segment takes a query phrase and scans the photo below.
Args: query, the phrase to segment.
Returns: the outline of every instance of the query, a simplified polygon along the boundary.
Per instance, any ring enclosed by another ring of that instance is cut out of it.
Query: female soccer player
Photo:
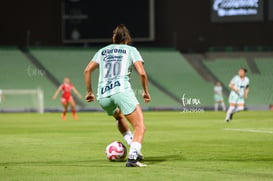
[[[225,102],[224,104],[223,91],[222,93],[223,89],[221,84],[222,83],[218,81],[214,87],[214,99],[215,103],[214,108],[215,111],[218,111],[218,107],[220,103],[221,104],[222,110],[225,111],[226,109]]]
[[[243,68],[240,68],[238,72],[238,75],[234,76],[229,85],[229,86],[231,90],[229,97],[229,101],[230,105],[228,110],[226,114],[226,122],[229,122],[232,118],[234,113],[245,110],[244,109],[245,98],[246,99],[248,98],[249,88],[249,79],[250,78],[246,77],[247,69]]]
[[[144,136],[145,129],[143,113],[130,84],[130,75],[133,64],[139,75],[143,89],[143,98],[146,103],[150,102],[151,98],[148,89],[148,79],[143,66],[143,60],[140,54],[136,48],[128,45],[132,41],[128,30],[125,25],[122,24],[117,26],[113,33],[112,39],[113,43],[99,50],[94,56],[84,71],[85,82],[87,90],[86,101],[91,102],[95,100],[95,97],[92,89],[91,76],[93,71],[97,68],[99,68],[99,79],[98,84],[97,99],[101,106],[108,114],[113,116],[117,121],[119,130],[123,135],[130,148],[126,165],[128,167],[142,167],[147,165],[138,162],[144,158],[140,153]],[[134,134],[131,133],[128,125],[126,119],[130,122],[134,129]]]
[[[59,87],[56,91],[53,97],[54,101],[57,97],[58,95],[62,90],[62,95],[61,102],[64,108],[64,110],[61,116],[62,120],[65,121],[66,119],[66,114],[68,109],[68,105],[70,104],[73,118],[75,120],[77,120],[76,109],[76,105],[73,97],[71,93],[71,89],[81,100],[82,96],[81,95],[73,85],[70,81],[70,79],[66,77],[65,79],[64,77],[64,82]]]

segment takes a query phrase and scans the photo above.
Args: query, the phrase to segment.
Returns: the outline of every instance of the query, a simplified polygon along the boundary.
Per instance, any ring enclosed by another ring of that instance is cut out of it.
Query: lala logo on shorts
[[[113,89],[113,88],[121,86],[120,82],[118,81],[113,82],[115,83],[111,83],[102,88],[101,89],[101,94],[103,94],[108,91]]]

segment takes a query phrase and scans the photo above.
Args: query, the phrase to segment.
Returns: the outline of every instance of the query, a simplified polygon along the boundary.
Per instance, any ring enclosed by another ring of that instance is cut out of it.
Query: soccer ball
[[[105,153],[107,158],[111,161],[123,161],[125,158],[127,154],[127,150],[125,146],[120,142],[119,141],[115,141],[111,143],[106,147]]]

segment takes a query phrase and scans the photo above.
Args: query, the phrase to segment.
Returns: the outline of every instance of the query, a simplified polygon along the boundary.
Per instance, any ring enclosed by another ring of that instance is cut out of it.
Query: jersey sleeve
[[[236,82],[236,80],[237,76],[234,76],[230,82],[231,84],[235,84]]]
[[[92,61],[96,62],[96,63],[100,64],[101,54],[101,50],[100,50],[97,52],[96,53],[91,60]]]
[[[248,87],[250,82],[249,78],[247,78],[247,82],[246,86]]]
[[[131,52],[131,59],[133,63],[137,62],[138,61],[144,62],[142,57],[139,52],[136,48],[133,48]]]

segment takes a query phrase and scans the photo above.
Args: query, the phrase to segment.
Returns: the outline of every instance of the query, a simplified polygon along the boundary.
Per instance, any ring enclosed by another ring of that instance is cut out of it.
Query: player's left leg
[[[71,107],[72,116],[74,120],[77,120],[78,119],[76,113],[76,104],[72,96],[69,101],[69,103]]]
[[[234,111],[234,113],[236,113],[244,110],[244,104],[240,103],[240,105],[239,103]]]
[[[231,102],[226,114],[226,119],[225,117],[226,122],[228,122],[232,119],[233,113],[235,109],[236,104]]]
[[[239,97],[237,101],[237,104],[235,109],[234,109],[232,114],[231,115],[231,119],[233,117],[234,113],[236,113],[244,110],[245,106],[245,101],[243,97]]]
[[[113,116],[116,120],[117,121],[117,125],[118,129],[123,136],[125,141],[126,141],[129,146],[130,146],[131,142],[132,142],[133,136],[132,132],[131,132],[128,124],[126,120],[126,118],[122,113],[119,108],[117,108],[114,113]]]

